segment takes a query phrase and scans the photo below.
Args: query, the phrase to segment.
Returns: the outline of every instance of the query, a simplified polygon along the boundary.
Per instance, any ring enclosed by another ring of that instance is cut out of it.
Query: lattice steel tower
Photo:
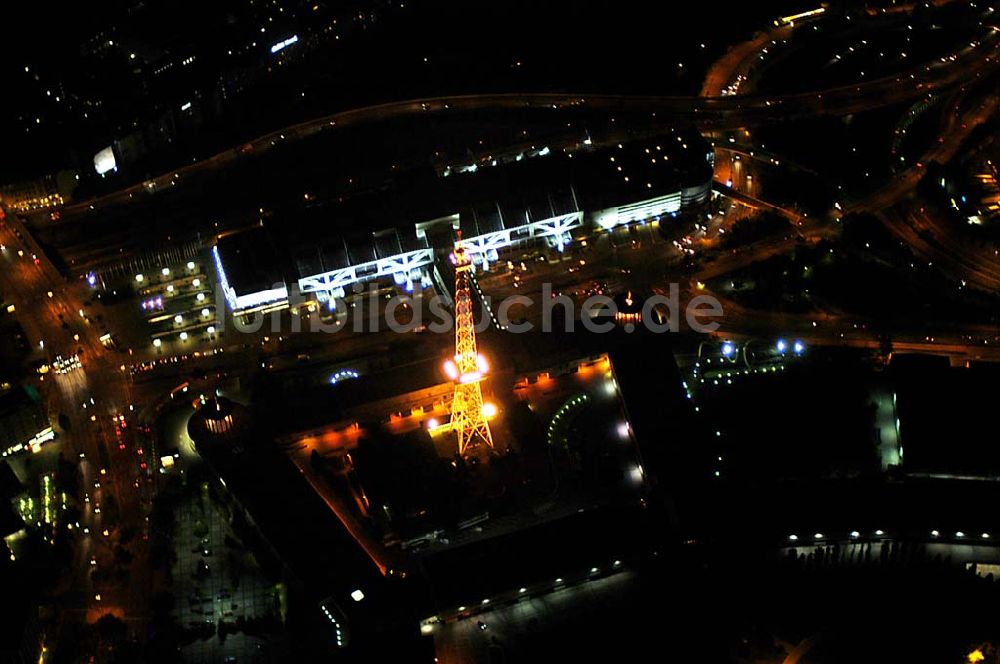
[[[455,383],[451,414],[451,425],[458,437],[458,453],[464,457],[470,449],[479,445],[485,445],[491,450],[495,449],[481,390],[481,383],[489,368],[485,359],[478,354],[469,279],[472,264],[463,246],[460,235],[454,251],[455,273],[455,359],[446,363],[445,370]]]

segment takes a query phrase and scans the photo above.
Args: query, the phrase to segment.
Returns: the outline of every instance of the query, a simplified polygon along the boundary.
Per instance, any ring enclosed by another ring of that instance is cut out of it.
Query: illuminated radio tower
[[[458,438],[458,453],[464,457],[470,448],[483,444],[492,450],[494,445],[487,417],[494,408],[488,405],[489,411],[485,410],[480,383],[489,369],[484,357],[478,356],[469,281],[469,275],[472,265],[465,248],[461,246],[461,234],[455,247],[454,258],[456,275],[455,284],[455,354],[454,361],[449,360],[445,365],[446,374],[456,383],[451,412],[451,425]]]

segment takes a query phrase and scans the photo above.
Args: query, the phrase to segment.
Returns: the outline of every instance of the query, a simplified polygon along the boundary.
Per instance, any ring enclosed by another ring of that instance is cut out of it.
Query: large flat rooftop
[[[571,152],[540,150],[531,157],[439,175],[429,166],[405,171],[376,187],[351,196],[308,204],[293,212],[281,212],[263,222],[263,229],[254,228],[219,240],[220,255],[229,280],[238,294],[270,288],[279,276],[288,282],[429,247],[437,235],[418,231],[417,225],[436,220],[442,223],[444,244],[451,245],[451,224],[458,223],[467,239],[577,213],[626,206],[695,188],[706,189],[712,175],[709,144],[693,129],[672,129],[661,136],[600,148],[586,148]]]

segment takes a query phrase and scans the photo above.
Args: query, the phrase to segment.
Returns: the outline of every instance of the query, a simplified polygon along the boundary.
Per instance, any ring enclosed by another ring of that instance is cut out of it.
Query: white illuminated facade
[[[608,230],[616,226],[645,220],[677,213],[681,210],[682,195],[679,191],[663,196],[601,210],[594,214],[595,224],[602,229]]]
[[[296,43],[300,40],[297,35],[295,35],[274,44],[270,47],[270,52],[273,54],[277,53],[283,50],[289,46]]]
[[[343,296],[345,287],[357,283],[375,280],[386,277],[392,277],[399,283],[408,280],[425,280],[424,267],[431,265],[434,259],[432,248],[424,248],[371,261],[301,278],[298,283],[301,293],[322,293]]]
[[[98,174],[103,176],[112,171],[117,171],[117,164],[113,149],[110,145],[96,154],[93,160],[95,169]]]
[[[460,243],[473,262],[481,264],[488,260],[495,260],[497,251],[524,241],[543,239],[561,251],[567,245],[571,242],[573,230],[583,227],[583,212],[575,212],[543,220],[463,239]]]
[[[325,301],[333,297],[344,297],[347,288],[357,283],[369,282],[391,277],[398,286],[403,286],[410,292],[418,282],[422,287],[430,284],[428,269],[434,262],[434,249],[423,248],[375,260],[300,278],[298,284],[301,293],[316,293],[321,301]],[[496,258],[499,250],[527,241],[543,240],[561,250],[572,241],[572,231],[584,227],[583,212],[574,212],[543,220],[462,239],[461,243],[473,261],[483,267]],[[446,223],[457,222],[458,214],[436,220],[432,223]],[[417,224],[417,237],[426,231],[426,225]]]

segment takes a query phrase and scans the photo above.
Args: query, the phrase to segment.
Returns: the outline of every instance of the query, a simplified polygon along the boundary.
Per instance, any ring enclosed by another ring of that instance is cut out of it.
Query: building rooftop
[[[201,434],[197,418],[192,418],[191,431],[199,452],[220,478],[229,492],[248,515],[277,559],[269,561],[291,572],[308,606],[315,606],[318,618],[319,602],[334,602],[347,617],[353,629],[378,629],[379,617],[387,624],[396,624],[397,612],[404,610],[393,587],[393,578],[384,576],[377,565],[339,520],[333,509],[321,499],[294,465],[259,428],[255,427],[239,440],[222,440]],[[359,601],[351,596],[358,590],[362,591],[365,600]]]
[[[606,148],[586,149],[571,154],[549,153],[441,177],[428,167],[410,170],[374,189],[279,214],[265,224],[266,230],[251,229],[219,240],[220,255],[231,285],[241,294],[270,288],[276,274],[282,273],[286,282],[429,247],[426,235],[417,233],[416,223],[458,216],[465,238],[514,228],[568,214],[634,203],[678,192],[687,187],[704,186],[711,181],[710,146],[694,129],[673,130],[659,137]]]
[[[339,233],[314,236],[311,240],[305,237],[299,238],[290,238],[290,245],[294,263],[294,278],[309,276],[352,266],[362,264],[427,247],[426,242],[418,239],[412,227],[407,230],[391,227],[369,232],[362,231],[352,234]]]
[[[701,186],[711,182],[713,170],[710,160],[713,154],[711,146],[698,132],[690,129],[677,129],[659,136],[577,154],[572,158],[574,182],[583,196],[583,205],[589,212],[614,205],[627,204],[675,192],[684,188]]]
[[[219,258],[224,267],[226,280],[238,296],[274,288],[275,284],[285,282],[282,270],[283,262],[277,250],[271,233],[265,227],[255,227],[219,238],[216,244]]]

